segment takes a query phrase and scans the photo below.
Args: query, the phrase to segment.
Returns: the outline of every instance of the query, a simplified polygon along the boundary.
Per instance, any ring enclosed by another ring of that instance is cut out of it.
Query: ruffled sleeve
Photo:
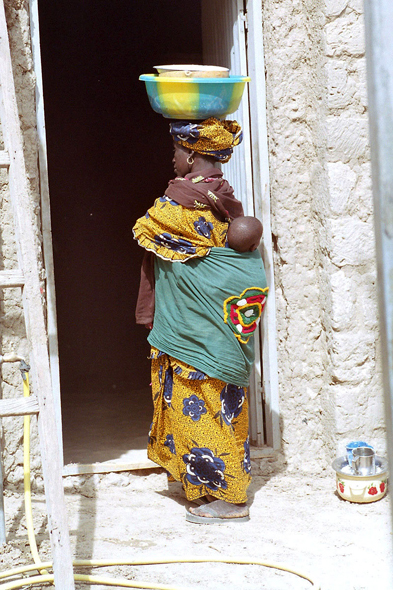
[[[217,220],[210,209],[189,209],[184,207],[168,197],[164,196],[156,200],[154,204],[142,218],[138,219],[133,229],[134,237],[140,246],[164,259],[174,261],[184,261],[197,257],[203,257],[210,252],[211,247],[221,247],[225,246],[226,235],[229,223]]]

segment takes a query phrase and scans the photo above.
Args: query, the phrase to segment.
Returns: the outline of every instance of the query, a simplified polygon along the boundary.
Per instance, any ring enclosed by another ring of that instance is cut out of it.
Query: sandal
[[[250,520],[249,511],[248,506],[239,506],[238,509],[237,514],[233,512],[228,514],[228,503],[221,500],[217,500],[206,505],[203,505],[201,512],[209,514],[211,516],[202,516],[186,510],[186,521],[199,524],[212,524],[221,523],[226,521],[239,522],[246,522]],[[195,509],[199,511],[199,508]]]
[[[199,498],[197,498],[191,501],[192,503],[197,505],[198,506],[204,506],[208,504],[209,504],[210,500],[206,497],[208,496],[203,496]]]

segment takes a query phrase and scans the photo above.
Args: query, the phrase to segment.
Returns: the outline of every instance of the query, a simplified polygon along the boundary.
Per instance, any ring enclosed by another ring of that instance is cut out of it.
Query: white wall
[[[362,0],[265,0],[263,4],[265,55],[267,74],[269,138],[273,231],[275,244],[280,398],[283,432],[283,449],[290,466],[319,471],[321,466],[328,466],[335,455],[343,450],[347,441],[361,438],[374,444],[379,453],[384,453],[382,389],[378,349],[376,278],[369,153]]]

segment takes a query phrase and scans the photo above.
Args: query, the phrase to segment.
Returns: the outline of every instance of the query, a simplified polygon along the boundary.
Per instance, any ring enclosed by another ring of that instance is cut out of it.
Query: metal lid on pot
[[[339,474],[353,478],[360,479],[364,479],[364,476],[359,475],[355,474],[348,462],[347,456],[342,456],[334,460],[332,464],[332,468]],[[382,475],[388,472],[388,460],[381,457],[377,456],[375,458],[375,475]]]

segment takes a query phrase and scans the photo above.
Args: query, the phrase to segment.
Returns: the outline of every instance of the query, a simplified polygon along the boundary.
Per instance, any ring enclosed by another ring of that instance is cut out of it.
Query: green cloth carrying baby
[[[240,253],[228,248],[213,247],[208,255],[202,258],[195,258],[183,263],[179,261],[173,262],[156,257],[155,262],[155,305],[154,326],[148,338],[149,343],[163,352],[194,367],[210,377],[243,387],[248,386],[254,358],[254,334],[266,301],[268,289],[262,259],[258,251]]]

